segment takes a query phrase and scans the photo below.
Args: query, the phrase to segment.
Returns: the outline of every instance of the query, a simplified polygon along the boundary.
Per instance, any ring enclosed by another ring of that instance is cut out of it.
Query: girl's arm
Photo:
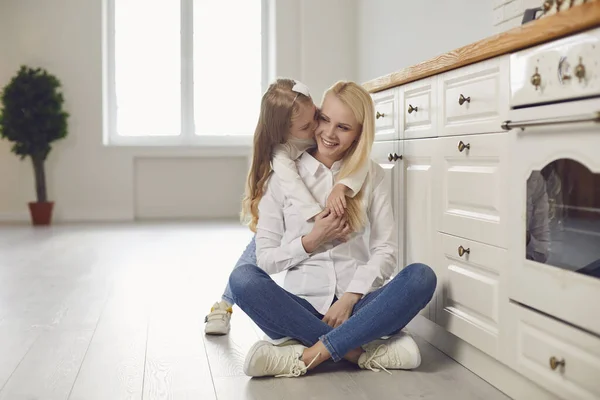
[[[358,170],[349,176],[340,180],[333,188],[329,196],[328,195],[326,206],[330,209],[341,215],[346,207],[346,201],[345,197],[347,196],[352,198],[361,190],[367,175],[370,161],[368,161]]]
[[[366,179],[369,169],[370,163],[369,159],[364,165],[352,174],[347,177],[340,180],[337,184],[344,186],[346,190],[345,194],[349,197],[353,198],[361,189]]]
[[[297,238],[287,244],[282,244],[281,241],[285,232],[285,227],[283,211],[285,190],[281,184],[283,180],[273,175],[267,183],[266,191],[259,204],[259,217],[256,235],[256,243],[257,263],[259,267],[269,274],[274,274],[291,268],[309,257],[302,243],[302,237]]]
[[[301,214],[306,221],[314,217],[322,211],[321,207],[304,183],[299,175],[295,161],[302,153],[301,150],[288,143],[282,145],[278,145],[275,150],[272,161],[275,174],[280,178],[280,183],[286,194],[293,202],[299,206]]]

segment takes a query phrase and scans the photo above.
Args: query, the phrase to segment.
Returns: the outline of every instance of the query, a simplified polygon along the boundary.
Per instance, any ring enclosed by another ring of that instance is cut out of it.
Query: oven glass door
[[[509,262],[507,283],[509,299],[600,336],[600,125],[587,122],[551,126],[527,127],[524,131],[512,130],[511,150],[509,210]]]
[[[526,183],[526,219],[525,230],[523,234],[526,258],[550,266],[600,279],[600,174],[594,173],[581,163],[572,159],[562,158],[550,162],[540,170],[533,170]]]

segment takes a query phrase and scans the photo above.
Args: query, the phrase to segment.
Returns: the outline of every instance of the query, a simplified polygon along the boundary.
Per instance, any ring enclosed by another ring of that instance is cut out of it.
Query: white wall
[[[494,33],[501,33],[519,26],[523,23],[522,22],[525,10],[535,8],[541,7],[543,0],[493,0],[493,17]]]
[[[418,63],[467,44],[477,41],[493,34],[492,14],[493,6],[491,0],[357,0],[357,10],[358,48],[357,52],[358,80],[364,82]]]
[[[21,64],[45,67],[63,82],[67,110],[70,114],[68,138],[56,144],[46,166],[50,199],[56,201],[55,216],[56,221],[131,220],[136,216],[193,217],[217,218],[237,217],[246,171],[248,149],[233,149],[228,152],[229,157],[205,158],[206,150],[197,148],[175,149],[150,149],[104,147],[102,143],[102,0],[20,0],[0,2],[0,86],[4,86]],[[276,75],[295,77],[310,86],[317,102],[325,89],[337,79],[356,79],[354,39],[355,0],[273,0],[275,4],[276,50]],[[0,141],[0,220],[28,220],[27,202],[34,199],[32,168],[27,161],[21,162],[10,152],[8,142]],[[181,189],[194,186],[195,207],[181,197]],[[162,204],[153,203],[144,196],[171,191],[172,195],[161,198]],[[147,176],[148,171],[160,170],[165,165],[170,174],[157,174],[154,180]],[[148,213],[148,201],[154,210],[161,209],[163,213]],[[136,166],[139,159],[144,159],[143,173]],[[186,168],[196,168],[197,174],[190,174]],[[224,187],[215,187],[214,182],[221,182]],[[197,180],[190,183],[190,176],[197,176]],[[199,162],[186,162],[195,157]],[[329,40],[321,40],[328,34]]]

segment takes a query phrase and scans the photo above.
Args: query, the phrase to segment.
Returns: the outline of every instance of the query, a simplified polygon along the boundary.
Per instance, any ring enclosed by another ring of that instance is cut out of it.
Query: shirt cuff
[[[322,208],[316,205],[308,205],[306,206],[302,206],[301,209],[301,213],[306,222],[317,215],[322,212]]]
[[[371,283],[368,283],[364,281],[358,280],[354,280],[350,282],[350,283],[345,292],[356,293],[363,295],[367,293],[368,293],[371,288]]]
[[[295,239],[288,244],[289,248],[290,254],[296,263],[300,262],[310,257],[310,254],[307,253],[302,243],[302,236]]]

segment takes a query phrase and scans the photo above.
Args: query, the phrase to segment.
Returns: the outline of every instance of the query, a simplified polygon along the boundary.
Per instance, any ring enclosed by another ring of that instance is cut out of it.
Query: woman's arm
[[[284,213],[283,215],[284,200],[283,189],[280,184],[280,179],[273,174],[267,183],[265,192],[259,204],[259,217],[256,235],[256,241],[257,263],[259,267],[269,274],[274,274],[291,268],[309,257],[302,243],[302,237],[298,237],[287,244],[282,244],[281,241],[285,232]]]
[[[393,213],[391,194],[384,180],[384,171],[378,166],[372,169],[374,187],[371,199],[367,209],[367,215],[370,226],[370,241],[369,245],[370,257],[367,264],[358,268],[346,291],[351,293],[366,294],[377,278],[385,282],[394,273],[397,263],[397,237],[395,219]]]

